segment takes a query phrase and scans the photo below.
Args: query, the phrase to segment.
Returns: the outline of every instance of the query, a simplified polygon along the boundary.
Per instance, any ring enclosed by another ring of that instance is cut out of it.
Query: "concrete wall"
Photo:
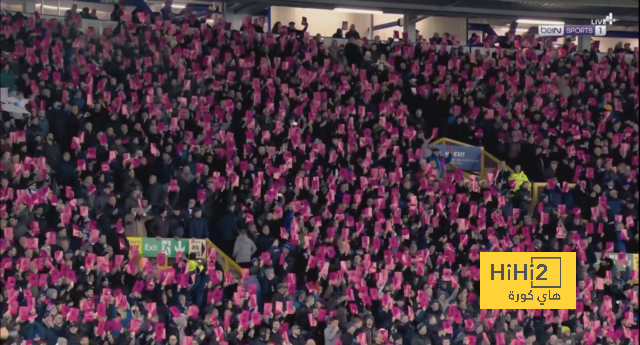
[[[429,17],[417,23],[416,24],[416,29],[424,39],[432,38],[434,33],[438,32],[442,38],[444,33],[448,33],[452,35],[457,35],[463,45],[466,44],[467,26],[466,18],[444,17]]]
[[[395,22],[402,17],[402,15],[394,14],[373,14],[373,26],[377,25],[384,24],[391,22]],[[385,40],[390,37],[394,37],[393,36],[394,31],[398,31],[401,33],[403,30],[403,28],[399,26],[395,26],[395,27],[379,30],[374,31],[372,37],[379,36],[381,40]]]
[[[330,37],[335,33],[337,29],[342,28],[342,22],[346,21],[349,25],[354,24],[361,37],[371,37],[372,14],[349,13],[339,12],[331,10],[310,9],[289,7],[271,6],[271,24],[272,26],[279,21],[285,26],[291,21],[295,22],[298,29],[302,29],[302,17],[306,17],[309,24],[308,30],[312,36],[319,33],[323,36]]]
[[[622,42],[623,44],[628,43],[630,43],[632,48],[637,47],[639,47],[639,40],[637,39],[624,39],[620,38],[602,37],[593,37],[591,38],[595,41],[600,41],[600,46],[599,50],[602,52],[606,52],[608,48],[614,48],[618,42]]]

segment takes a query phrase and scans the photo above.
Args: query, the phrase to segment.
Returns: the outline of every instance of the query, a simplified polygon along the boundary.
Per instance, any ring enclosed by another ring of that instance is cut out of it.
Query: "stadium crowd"
[[[638,271],[628,267],[627,253],[638,253],[638,52],[615,49],[598,58],[597,47],[578,53],[570,41],[559,47],[526,35],[487,38],[466,53],[449,34],[416,43],[400,39],[362,41],[350,28],[345,46],[297,28],[295,23],[274,26],[274,33],[260,34],[262,24],[246,19],[240,31],[219,19],[211,26],[189,13],[179,18],[140,11],[129,14],[116,8],[117,28],[81,31],[83,15],[70,11],[63,22],[7,13],[2,19],[1,87],[9,89],[8,100],[27,112],[3,109],[0,176],[1,278],[0,310],[3,326],[10,331],[9,345],[268,345],[505,345],[638,345]],[[479,253],[483,251],[568,251],[577,253],[576,310],[480,310]],[[189,238],[210,239],[243,267],[241,274],[224,273],[212,249],[202,261],[192,254],[179,255],[169,268],[158,266],[164,255],[139,263],[141,249],[131,245],[127,237]],[[451,167],[452,150],[438,150],[431,143],[442,136],[482,147],[504,160],[503,166],[480,177]],[[547,183],[539,200],[532,200],[533,181]]]

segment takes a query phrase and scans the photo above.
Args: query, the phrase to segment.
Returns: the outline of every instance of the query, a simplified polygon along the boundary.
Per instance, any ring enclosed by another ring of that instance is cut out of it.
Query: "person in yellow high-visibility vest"
[[[187,261],[189,272],[192,272],[197,270],[201,271],[203,270],[203,266],[200,261],[199,259],[198,261],[196,254],[194,253],[190,253],[188,257],[188,261]]]
[[[509,179],[511,188],[513,190],[518,190],[523,183],[525,182],[529,182],[528,178],[524,172],[522,170],[520,165],[516,165],[514,169],[514,172],[510,175]],[[515,184],[510,182],[515,180]],[[531,186],[530,182],[528,186]]]

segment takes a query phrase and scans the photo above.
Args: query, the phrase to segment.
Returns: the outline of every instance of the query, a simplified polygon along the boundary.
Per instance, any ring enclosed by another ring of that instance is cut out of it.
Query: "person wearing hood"
[[[284,283],[279,283],[276,288],[276,292],[277,293],[273,294],[272,301],[272,303],[280,302],[284,304],[285,304],[287,300],[286,296],[287,294],[287,285]]]

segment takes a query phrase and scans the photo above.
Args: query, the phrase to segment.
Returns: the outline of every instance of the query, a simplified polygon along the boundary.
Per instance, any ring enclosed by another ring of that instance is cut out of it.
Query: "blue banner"
[[[479,172],[482,168],[482,147],[451,145],[438,144],[433,147],[438,147],[443,157],[451,150],[453,157],[451,163],[465,171]]]

